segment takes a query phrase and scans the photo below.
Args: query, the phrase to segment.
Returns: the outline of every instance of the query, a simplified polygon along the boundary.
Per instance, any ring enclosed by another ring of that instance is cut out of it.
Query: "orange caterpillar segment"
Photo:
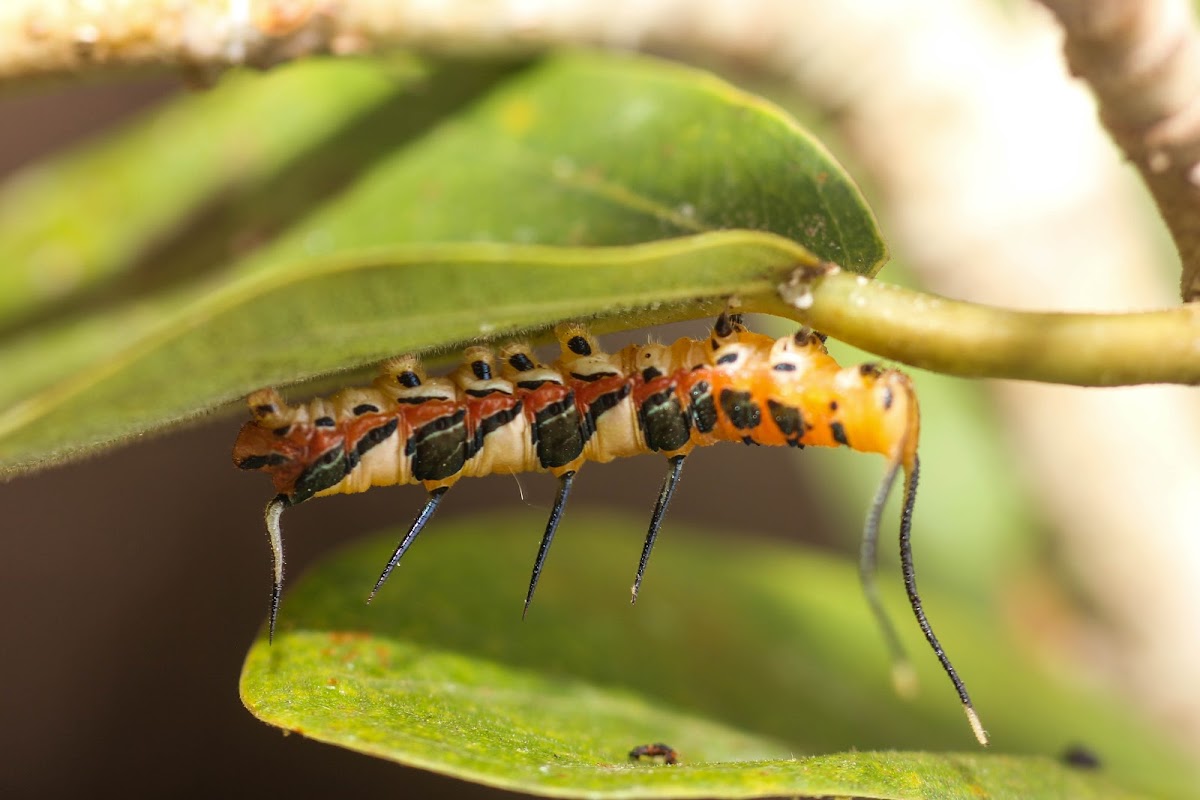
[[[822,337],[807,329],[777,340],[746,330],[737,315],[721,314],[707,340],[684,338],[670,344],[631,345],[609,355],[582,325],[562,325],[556,331],[562,354],[553,364],[541,364],[528,344],[508,344],[497,353],[486,347],[469,347],[460,366],[446,377],[429,377],[413,355],[388,360],[372,386],[351,388],[298,406],[288,406],[272,388],[250,396],[252,420],[243,426],[233,452],[236,466],[270,473],[277,493],[265,513],[275,563],[268,633],[273,636],[283,581],[282,510],[314,497],[364,491],[372,486],[420,483],[429,492],[426,503],[395,550],[370,594],[374,597],[458,479],[500,473],[551,472],[560,486],[540,544],[524,602],[527,613],[578,470],[588,461],[605,462],[638,454],[661,453],[670,465],[653,512],[630,596],[635,603],[651,552],[687,457],[694,449],[724,441],[771,446],[844,447],[883,454],[889,464],[866,520],[859,569],[867,599],[892,653],[896,683],[903,686],[911,672],[898,637],[880,602],[876,581],[876,557],[881,512],[902,469],[906,477],[900,535],[905,586],[918,623],[954,685],[979,742],[988,743],[965,688],[930,627],[916,589],[909,541],[918,470],[919,411],[911,382],[903,373],[871,364],[843,368],[828,354]]]

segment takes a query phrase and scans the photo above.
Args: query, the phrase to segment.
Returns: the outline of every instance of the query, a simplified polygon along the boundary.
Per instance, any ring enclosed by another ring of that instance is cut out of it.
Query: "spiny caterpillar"
[[[902,570],[909,601],[919,625],[956,690],[978,741],[986,746],[987,737],[965,687],[930,626],[917,591],[910,542],[912,514],[917,489],[919,412],[911,382],[905,374],[873,364],[841,368],[825,349],[824,337],[807,329],[777,340],[746,330],[739,315],[720,314],[708,340],[683,338],[672,344],[631,345],[614,354],[605,354],[583,326],[570,324],[555,329],[562,355],[553,365],[541,364],[527,344],[508,344],[496,354],[487,347],[469,347],[461,366],[448,377],[428,377],[416,357],[405,356],[386,362],[372,387],[355,387],[292,408],[271,388],[248,397],[253,419],[241,428],[232,457],[239,468],[268,471],[278,493],[264,511],[274,560],[268,636],[273,637],[281,597],[284,561],[280,517],[284,509],[314,497],[364,491],[373,486],[421,483],[429,497],[369,594],[373,598],[458,479],[498,473],[549,472],[559,479],[559,489],[539,547],[524,605],[527,612],[577,472],[583,464],[657,452],[667,457],[670,467],[653,512],[631,593],[635,602],[660,525],[687,456],[694,448],[726,441],[763,445],[842,447],[884,454],[888,465],[865,522],[859,569],[867,600],[889,646],[897,686],[911,684],[911,671],[897,634],[882,606],[874,577],[881,512],[902,468],[905,476],[900,535]]]

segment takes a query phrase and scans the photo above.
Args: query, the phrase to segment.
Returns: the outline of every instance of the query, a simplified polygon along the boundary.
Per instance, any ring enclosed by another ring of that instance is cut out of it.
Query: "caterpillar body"
[[[462,365],[446,377],[428,377],[417,358],[406,355],[384,363],[379,377],[369,387],[353,387],[299,406],[288,406],[273,388],[249,395],[252,418],[240,431],[232,456],[238,468],[268,471],[278,493],[264,512],[274,558],[269,630],[273,637],[283,582],[282,510],[315,497],[364,491],[374,486],[421,483],[430,495],[369,595],[373,598],[457,480],[496,473],[549,472],[559,479],[558,493],[539,548],[525,600],[528,609],[577,471],[586,463],[656,452],[668,458],[669,470],[655,506],[632,589],[634,603],[665,512],[691,450],[726,440],[758,445],[844,447],[885,455],[887,467],[866,519],[859,569],[867,598],[892,653],[897,684],[909,683],[907,659],[879,598],[874,576],[881,511],[901,471],[905,477],[900,539],[905,587],[920,627],[954,685],[978,741],[988,740],[964,685],[932,631],[916,589],[909,535],[918,475],[919,410],[911,382],[903,372],[870,364],[842,368],[828,353],[822,336],[807,329],[777,340],[745,329],[739,315],[721,314],[707,339],[683,338],[669,345],[649,343],[606,354],[583,326],[571,324],[556,328],[562,356],[552,364],[539,363],[531,346],[517,342],[495,351],[479,346],[466,349]]]

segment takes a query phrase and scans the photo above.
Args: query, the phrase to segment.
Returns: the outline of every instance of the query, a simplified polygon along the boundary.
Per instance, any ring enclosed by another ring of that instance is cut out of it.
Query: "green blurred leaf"
[[[0,328],[28,317],[68,295],[77,294],[143,265],[144,258],[156,259],[155,275],[138,278],[143,283],[162,281],[161,273],[181,271],[180,258],[196,259],[196,249],[226,242],[230,237],[247,238],[263,225],[264,197],[257,196],[256,187],[277,186],[303,158],[302,172],[328,192],[329,178],[317,181],[331,155],[317,152],[320,147],[338,143],[349,120],[363,117],[402,85],[402,72],[366,61],[312,62],[292,64],[267,76],[242,74],[229,75],[216,90],[182,97],[106,137],[54,159],[30,165],[0,185]],[[216,208],[236,208],[239,229],[214,236]],[[338,159],[344,163],[363,150],[360,136],[354,148],[344,148]],[[187,232],[189,220],[199,213],[210,215],[199,220],[202,231]],[[289,200],[298,194],[294,183],[272,197]],[[188,241],[172,247],[173,237],[184,237]],[[418,74],[409,68],[408,83]]]
[[[0,473],[49,463],[198,415],[264,384],[286,383],[362,365],[399,352],[445,348],[473,339],[545,329],[560,319],[596,317],[609,328],[709,315],[730,295],[770,292],[789,266],[812,261],[808,251],[865,274],[877,270],[886,252],[857,189],[820,146],[778,110],[703,73],[648,60],[564,54],[511,74],[512,66],[442,66],[421,87],[469,81],[476,102],[448,103],[412,88],[407,98],[424,123],[399,134],[395,150],[349,188],[232,269],[86,317],[68,316],[4,341],[0,356]],[[220,162],[220,147],[199,150],[198,159]],[[336,92],[337,80],[329,77],[321,92]],[[728,227],[759,230],[704,234]]]
[[[643,528],[642,521],[574,516],[563,527],[527,621],[520,620],[521,600],[543,520],[527,517],[435,527],[426,533],[371,607],[362,601],[401,532],[352,548],[306,575],[286,593],[275,644],[255,643],[241,677],[243,701],[262,720],[325,742],[480,782],[527,792],[575,797],[744,797],[791,794],[878,797],[1104,798],[1129,796],[1110,781],[1186,796],[1197,772],[1125,712],[1020,660],[993,621],[969,617],[936,592],[926,592],[930,615],[970,685],[995,742],[990,752],[977,750],[952,690],[911,624],[904,627],[924,685],[920,703],[904,704],[890,693],[885,655],[850,564],[757,543],[734,532],[717,541],[669,525],[637,607],[626,604]],[[682,767],[629,765],[625,755],[635,745],[664,740],[680,752]],[[1106,766],[1101,774],[1068,769],[1047,758],[1080,741],[1099,754]],[[853,751],[868,748],[921,749],[959,747],[967,754]],[[905,611],[898,590],[888,597],[896,614]]]

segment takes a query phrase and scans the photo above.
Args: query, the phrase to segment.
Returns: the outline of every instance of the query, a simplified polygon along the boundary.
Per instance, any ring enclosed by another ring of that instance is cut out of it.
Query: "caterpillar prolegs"
[[[273,637],[281,596],[284,566],[280,518],[284,509],[314,497],[364,491],[373,486],[421,483],[429,496],[370,592],[373,598],[458,479],[498,473],[550,472],[560,483],[538,552],[524,603],[528,609],[577,472],[586,461],[604,462],[638,454],[661,453],[670,465],[653,512],[631,592],[635,602],[663,517],[691,450],[724,441],[763,445],[846,447],[885,455],[887,467],[866,519],[859,566],[866,597],[891,652],[898,686],[911,681],[907,658],[879,597],[874,575],[881,512],[901,470],[905,476],[899,545],[905,586],[917,622],[957,692],[978,741],[988,740],[964,685],[931,628],[916,588],[910,540],[918,473],[919,411],[910,379],[901,372],[871,364],[843,368],[826,352],[824,337],[807,329],[777,340],[747,330],[738,315],[721,314],[708,339],[683,338],[669,345],[649,343],[606,354],[583,326],[566,324],[556,329],[562,356],[552,364],[540,364],[528,344],[508,344],[497,353],[486,347],[469,347],[460,366],[447,377],[429,377],[414,356],[387,361],[372,386],[349,388],[299,406],[288,406],[274,389],[263,389],[248,397],[253,419],[241,428],[232,456],[237,467],[268,471],[278,493],[264,511],[275,563],[268,634]]]

